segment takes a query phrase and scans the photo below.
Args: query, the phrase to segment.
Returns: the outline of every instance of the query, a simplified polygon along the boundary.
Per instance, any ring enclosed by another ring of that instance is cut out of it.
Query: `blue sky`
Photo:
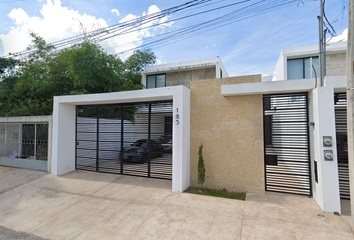
[[[151,48],[157,56],[158,63],[171,63],[220,56],[230,76],[234,76],[254,74],[274,75],[275,65],[282,48],[318,44],[318,29],[319,1],[302,1],[295,2],[287,7],[264,13],[255,14],[255,16],[207,31],[203,31],[199,35],[182,39],[167,45]],[[28,30],[35,32],[44,37],[48,43],[78,34],[80,21],[89,31],[95,26],[106,27],[131,19],[181,4],[188,1],[144,0],[99,0],[94,1],[42,0],[0,0],[0,56],[6,55],[10,52],[17,52],[25,49],[29,42]],[[102,42],[102,46],[110,53],[116,53],[121,52],[125,45],[134,42],[130,46],[138,47],[147,41],[148,37],[184,28],[191,25],[209,20],[258,1],[252,0],[227,8],[190,18],[164,23],[175,18],[240,1],[224,0],[213,0],[195,9],[189,9],[179,14],[167,16],[159,22],[165,24],[107,40]],[[348,28],[348,16],[347,7],[344,0],[326,0],[326,14],[339,36]],[[263,1],[270,4],[275,1]],[[127,56],[122,54],[122,58]]]

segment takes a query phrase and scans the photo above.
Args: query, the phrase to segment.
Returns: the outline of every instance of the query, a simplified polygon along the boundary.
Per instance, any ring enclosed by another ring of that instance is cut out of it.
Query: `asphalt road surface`
[[[12,230],[4,227],[0,226],[0,240],[38,240],[46,240],[46,239],[35,236],[31,234],[26,233]]]

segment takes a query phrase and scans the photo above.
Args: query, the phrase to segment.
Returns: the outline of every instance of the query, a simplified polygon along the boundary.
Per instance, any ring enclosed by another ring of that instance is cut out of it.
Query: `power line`
[[[317,10],[318,10],[319,7],[317,7],[315,8],[309,12],[293,22],[276,32],[274,33],[270,36],[250,46],[239,51],[235,53],[230,55],[225,55],[228,56],[232,56],[249,49],[252,48],[257,45],[270,39],[281,32],[298,22],[312,13]]]
[[[274,0],[270,1],[262,0],[256,2],[249,0],[245,0],[219,6],[196,13],[190,13],[184,16],[172,19],[168,21],[162,22],[160,20],[164,17],[172,15],[190,8],[198,8],[213,4],[212,0],[194,0],[162,11],[110,26],[106,28],[102,28],[83,34],[73,37],[57,41],[52,43],[58,52],[61,50],[83,41],[89,34],[92,42],[97,43],[102,42],[113,37],[119,36],[142,30],[147,29],[175,21],[195,16],[245,3],[252,2],[245,6],[244,6],[223,15],[204,22],[161,34],[152,37],[141,39],[149,41],[137,47],[134,47],[127,50],[121,49],[135,43],[133,42],[120,46],[121,52],[118,54],[124,54],[124,53],[145,47],[158,46],[170,44],[179,40],[189,38],[199,34],[237,22],[275,10],[290,6],[295,3],[299,3],[299,0],[278,1]],[[20,55],[27,55],[36,50],[32,49],[19,52]],[[160,21],[158,23],[147,26],[146,25],[155,21]]]

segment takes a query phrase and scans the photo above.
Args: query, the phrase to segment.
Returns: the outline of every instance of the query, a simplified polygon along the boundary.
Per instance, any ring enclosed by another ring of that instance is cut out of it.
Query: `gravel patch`
[[[0,226],[0,240],[22,240],[26,239],[33,240],[48,240],[34,235],[23,232],[13,230]]]

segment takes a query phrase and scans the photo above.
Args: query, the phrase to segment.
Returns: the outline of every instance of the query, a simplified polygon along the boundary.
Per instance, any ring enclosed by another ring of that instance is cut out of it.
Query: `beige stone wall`
[[[221,96],[221,85],[255,82],[261,82],[261,75],[250,75],[252,76],[232,77],[228,78],[194,81],[190,83],[191,95],[191,186],[198,186],[197,180],[198,148],[200,144],[204,145],[203,153],[206,169],[206,180],[204,186],[210,188],[221,189],[225,188],[229,191],[258,192],[264,192],[264,161],[263,138],[263,120],[262,95],[254,95],[227,97]]]
[[[166,73],[166,86],[174,86],[183,85],[189,88],[190,86],[190,82],[192,81],[205,79],[209,79],[216,78],[216,76],[215,67],[211,68],[201,69],[194,70],[184,71],[170,72],[172,73]]]
[[[346,75],[346,53],[341,53],[339,54],[327,54],[326,59],[326,75],[329,76]]]

